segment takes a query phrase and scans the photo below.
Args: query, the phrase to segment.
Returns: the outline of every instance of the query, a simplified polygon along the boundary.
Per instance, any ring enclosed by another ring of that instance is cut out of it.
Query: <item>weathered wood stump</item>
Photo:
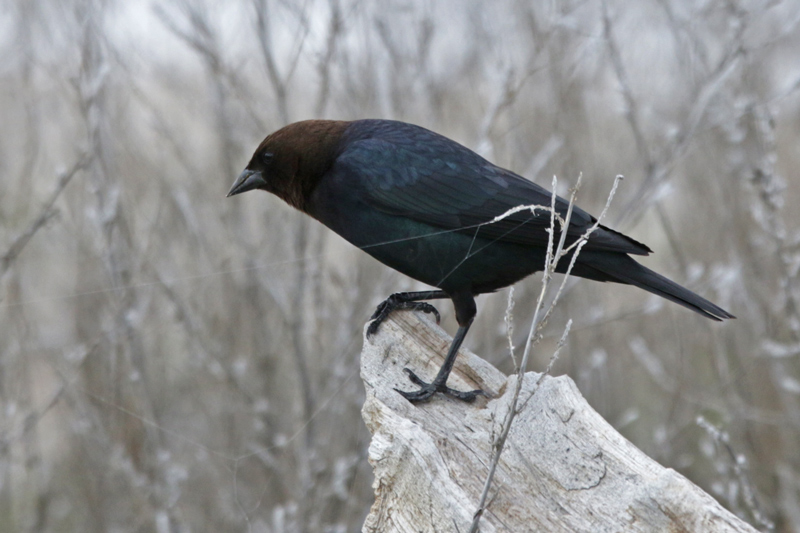
[[[644,531],[729,532],[756,531],[683,476],[656,463],[624,438],[587,404],[570,377],[546,377],[536,388],[537,373],[526,373],[522,397],[528,401],[516,419],[501,457],[488,507],[480,523],[481,532],[504,531]],[[395,312],[382,326],[378,333],[363,344],[361,374],[367,390],[362,415],[372,435],[368,458],[374,470],[375,502],[362,530],[366,532],[468,532],[482,492],[492,452],[492,445],[510,403],[516,377],[507,377],[488,363],[465,349],[461,351],[448,384],[461,390],[484,389],[492,398],[480,398],[472,405],[439,396],[427,404],[412,405],[392,389],[414,390],[402,368],[409,367],[424,379],[434,377],[452,340],[428,318],[411,312]]]

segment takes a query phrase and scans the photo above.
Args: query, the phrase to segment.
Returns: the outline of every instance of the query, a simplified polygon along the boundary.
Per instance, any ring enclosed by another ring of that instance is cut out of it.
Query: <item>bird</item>
[[[453,302],[458,328],[440,370],[432,381],[426,382],[409,369],[405,369],[411,382],[420,387],[414,391],[396,390],[412,403],[429,401],[437,392],[470,403],[484,391],[460,391],[447,387],[447,380],[461,345],[477,313],[475,296],[504,288],[545,268],[551,215],[547,210],[522,209],[504,218],[496,219],[517,206],[551,206],[552,193],[530,180],[494,164],[458,142],[423,127],[394,120],[366,119],[350,121],[308,120],[292,123],[265,137],[227,194],[228,198],[255,189],[269,192],[320,222],[385,265],[436,289],[392,294],[378,306],[367,329],[367,337],[376,333],[381,322],[395,309],[414,309],[440,316],[429,300],[449,299]],[[570,274],[595,281],[632,285],[676,303],[714,321],[736,318],[720,307],[635,261],[631,256],[646,256],[653,251],[645,245],[601,224],[588,236]],[[596,218],[574,205],[564,241],[566,246],[575,242],[597,222]],[[554,207],[560,217],[565,217],[570,203],[557,196]],[[556,266],[556,272],[564,273],[575,249]],[[554,239],[558,243],[562,229],[556,225]]]

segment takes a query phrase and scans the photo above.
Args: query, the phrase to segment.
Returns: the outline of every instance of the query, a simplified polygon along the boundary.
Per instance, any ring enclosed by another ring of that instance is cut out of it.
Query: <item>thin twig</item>
[[[557,184],[557,177],[553,177],[550,214],[551,219],[548,231],[548,246],[540,293],[535,308],[522,359],[517,371],[517,378],[509,409],[503,421],[500,435],[493,444],[493,453],[478,507],[473,516],[470,533],[477,533],[480,520],[487,505],[487,500],[501,455],[508,437],[514,418],[532,397],[545,376],[549,374],[565,342],[572,324],[570,319],[567,324],[565,330],[547,367],[536,382],[533,393],[520,405],[519,401],[525,374],[532,347],[537,343],[541,336],[541,331],[555,306],[574,266],[576,259],[591,233],[598,227],[600,222],[606,214],[622,176],[618,175],[615,179],[605,207],[594,225],[583,234],[580,239],[565,249],[566,236],[581,181],[581,177],[571,191],[567,212],[563,221],[559,218],[561,233],[558,244],[554,251],[554,239],[557,214],[555,209]],[[556,270],[559,260],[569,253],[574,248],[575,250],[555,297],[540,320],[541,314],[552,277]]]
[[[550,375],[553,367],[559,356],[562,349],[565,344],[571,330],[573,322],[572,319],[568,319],[568,320],[561,337],[558,342],[551,356],[547,366],[543,372],[539,376],[529,396],[520,404],[516,410],[518,414],[522,412],[533,397],[546,376]]]
[[[331,65],[338,48],[341,35],[342,35],[345,23],[345,19],[342,14],[341,6],[339,0],[329,0],[330,17],[328,24],[328,30],[325,47],[317,64],[317,72],[320,78],[317,99],[314,108],[314,116],[319,118],[323,116],[330,97],[331,89]]]
[[[701,124],[712,101],[724,86],[724,82],[736,69],[744,52],[741,46],[741,37],[748,25],[742,19],[721,58],[698,89],[686,120],[678,131],[658,154],[652,153],[647,144],[637,103],[617,44],[614,39],[606,0],[602,5],[604,39],[625,105],[625,116],[635,140],[637,151],[645,166],[645,177],[640,184],[637,191],[624,209],[620,210],[621,216],[616,220],[617,224],[624,222],[631,223],[636,221],[656,199],[655,191],[667,180],[670,170],[685,154],[689,149],[691,140]]]
[[[9,246],[6,252],[0,258],[0,279],[5,274],[12,263],[19,255],[27,245],[38,230],[42,228],[47,222],[57,212],[52,208],[70,181],[78,172],[86,167],[91,158],[84,152],[78,159],[70,169],[61,173],[54,189],[40,210],[37,216],[26,229],[15,238]]]
[[[775,530],[775,524],[764,513],[761,509],[756,497],[756,492],[746,472],[747,466],[745,455],[737,454],[730,443],[730,438],[728,433],[715,427],[702,416],[698,416],[696,422],[714,441],[714,442],[726,452],[731,462],[734,473],[742,490],[742,496],[748,509],[759,526],[769,531]]]
[[[513,284],[509,289],[505,316],[504,319],[506,325],[507,343],[508,341],[509,352],[515,367],[515,371],[519,370],[518,363],[515,354],[513,340],[513,311],[515,303],[514,296],[514,289]]]
[[[517,378],[511,404],[503,422],[500,435],[493,444],[493,453],[488,473],[477,509],[473,516],[470,533],[477,533],[480,520],[487,505],[487,500],[497,467],[514,418],[517,413],[517,405],[533,339],[538,334],[539,314],[544,305],[545,297],[557,260],[557,255],[553,253],[553,248],[556,218],[556,211],[555,206],[557,195],[557,179],[554,175],[552,183],[551,206],[550,210],[551,218],[548,230],[548,242],[545,266],[540,293],[537,301],[522,360],[517,372]],[[562,233],[566,231],[569,223],[569,217],[562,226]],[[570,199],[569,216],[575,196],[574,191]]]

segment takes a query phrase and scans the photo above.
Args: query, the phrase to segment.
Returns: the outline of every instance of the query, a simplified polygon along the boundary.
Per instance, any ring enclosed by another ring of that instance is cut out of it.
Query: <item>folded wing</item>
[[[479,230],[479,237],[530,246],[547,247],[550,218],[551,193],[532,182],[494,165],[461,145],[427,130],[416,128],[407,135],[394,135],[391,139],[369,138],[354,142],[336,159],[337,170],[354,181],[370,206],[386,213],[405,217],[447,230],[454,230],[472,234]],[[618,232],[600,226],[591,236],[584,250],[611,251],[645,256],[652,251],[646,246]],[[574,242],[596,222],[595,218],[575,205],[567,233],[567,244]],[[539,206],[515,213],[499,221],[490,222],[496,217],[518,206]],[[567,214],[568,202],[557,196],[556,211],[563,218]],[[561,231],[557,224],[557,239]]]

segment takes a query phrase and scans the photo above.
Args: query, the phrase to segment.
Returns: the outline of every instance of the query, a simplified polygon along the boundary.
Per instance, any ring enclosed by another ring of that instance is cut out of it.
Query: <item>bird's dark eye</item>
[[[269,166],[273,158],[273,153],[264,151],[266,152],[261,152],[260,157],[260,159],[263,165],[268,166]]]

